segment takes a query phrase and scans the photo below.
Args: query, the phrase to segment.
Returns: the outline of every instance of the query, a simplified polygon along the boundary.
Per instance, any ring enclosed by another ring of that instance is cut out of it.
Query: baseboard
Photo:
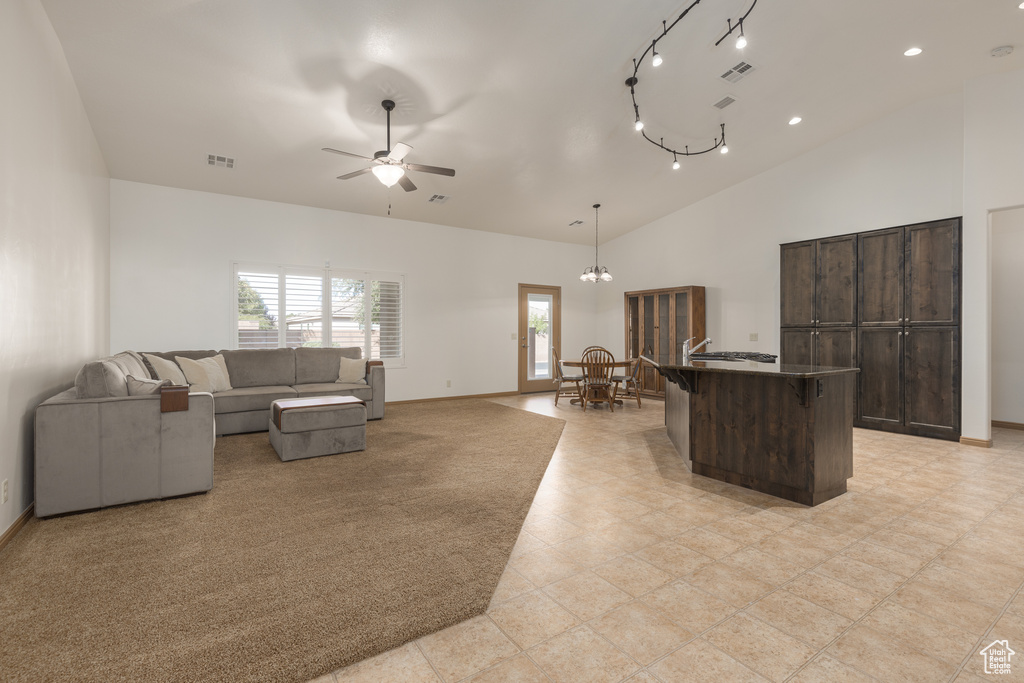
[[[978,439],[961,436],[959,442],[963,445],[987,448],[991,448],[993,444],[992,439]]]
[[[1010,429],[1015,430],[1024,430],[1024,424],[1015,422],[1000,421],[994,420],[991,423],[993,427],[1000,428]]]
[[[399,401],[386,401],[385,406],[421,403],[467,399],[482,399],[502,397],[515,396],[520,395],[516,390],[509,392],[502,392],[482,394],[451,396],[418,399]]]
[[[33,515],[34,509],[34,502],[15,520],[13,525],[5,532],[0,537],[0,552],[12,540]]]

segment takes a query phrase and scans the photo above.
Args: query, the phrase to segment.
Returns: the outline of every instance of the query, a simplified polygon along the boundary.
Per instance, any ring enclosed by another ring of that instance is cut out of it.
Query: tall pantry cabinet
[[[791,364],[858,366],[855,426],[956,440],[960,434],[960,388],[961,219],[955,218],[781,246],[781,362]],[[805,261],[814,253],[813,278]]]

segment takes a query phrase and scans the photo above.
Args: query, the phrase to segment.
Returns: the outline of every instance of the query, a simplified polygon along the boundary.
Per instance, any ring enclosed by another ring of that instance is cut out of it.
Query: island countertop
[[[813,378],[830,376],[848,373],[859,373],[858,368],[766,363],[746,360],[734,361],[693,361],[689,363],[661,363],[647,355],[640,357],[662,371],[685,371],[727,373],[736,373],[754,375],[769,375],[794,378]]]

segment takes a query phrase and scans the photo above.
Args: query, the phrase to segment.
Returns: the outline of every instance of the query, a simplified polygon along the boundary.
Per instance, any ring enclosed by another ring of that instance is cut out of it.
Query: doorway
[[[519,388],[520,394],[555,390],[554,354],[560,353],[560,303],[561,287],[519,284],[518,363]]]

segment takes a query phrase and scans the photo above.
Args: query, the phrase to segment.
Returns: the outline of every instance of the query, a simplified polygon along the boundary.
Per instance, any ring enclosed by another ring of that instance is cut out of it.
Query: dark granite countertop
[[[660,363],[649,357],[643,355],[642,358],[656,367],[661,371],[691,371],[717,373],[735,373],[753,375],[770,375],[793,378],[812,378],[859,372],[859,368],[852,368],[765,363],[746,360],[734,361],[694,361],[688,364],[672,363]]]

